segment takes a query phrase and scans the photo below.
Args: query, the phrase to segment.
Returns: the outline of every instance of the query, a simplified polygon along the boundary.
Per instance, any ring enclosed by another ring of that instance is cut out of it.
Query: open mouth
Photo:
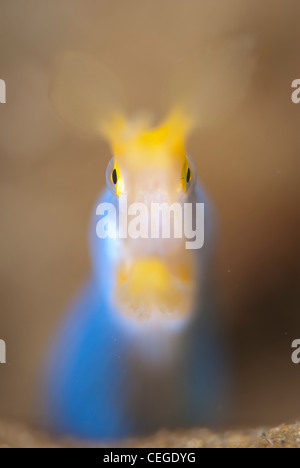
[[[119,308],[124,315],[137,320],[169,320],[186,317],[191,313],[193,306],[195,291],[195,276],[193,266],[191,262],[182,263],[170,261],[166,262],[157,257],[147,257],[137,259],[129,264],[124,264],[119,267],[115,295]]]

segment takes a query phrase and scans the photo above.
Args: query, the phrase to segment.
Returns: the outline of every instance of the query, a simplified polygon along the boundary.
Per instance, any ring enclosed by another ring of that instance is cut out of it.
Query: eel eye
[[[118,180],[117,171],[115,168],[112,172],[111,176],[112,178],[112,182],[113,180],[114,185],[116,185]]]
[[[182,169],[181,176],[181,189],[186,193],[191,191],[195,184],[197,180],[197,170],[195,165],[191,157],[190,156],[186,156]]]
[[[186,178],[186,182],[189,183],[191,179],[191,172],[190,168],[187,169]]]
[[[106,174],[106,180],[108,188],[112,191],[113,194],[118,196],[124,193],[124,183],[122,175],[120,172],[119,168],[114,158],[112,158],[109,163],[107,167]]]

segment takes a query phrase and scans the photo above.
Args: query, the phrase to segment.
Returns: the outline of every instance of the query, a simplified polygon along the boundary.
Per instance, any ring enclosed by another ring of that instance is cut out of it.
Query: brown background
[[[251,31],[257,35],[257,69],[246,100],[230,118],[194,135],[187,146],[197,163],[200,176],[217,208],[220,230],[216,269],[222,313],[228,322],[236,361],[237,377],[236,410],[233,419],[238,424],[274,424],[299,417],[300,368],[291,363],[291,342],[300,336],[299,263],[300,259],[299,236],[300,217],[299,206],[299,141],[300,107],[291,103],[291,82],[300,76],[299,40],[300,36],[299,0],[151,0],[50,0],[0,0],[0,77],[7,83],[7,104],[0,107],[0,337],[7,342],[9,364],[0,367],[0,415],[32,419],[36,400],[34,391],[45,350],[69,300],[89,271],[87,229],[93,203],[104,183],[105,168],[110,157],[108,145],[101,141],[85,139],[67,130],[52,113],[48,96],[56,56],[61,51],[72,49],[90,53],[115,71],[126,87],[132,107],[159,111],[164,78],[176,72],[177,60],[188,59],[205,41],[229,33]]]

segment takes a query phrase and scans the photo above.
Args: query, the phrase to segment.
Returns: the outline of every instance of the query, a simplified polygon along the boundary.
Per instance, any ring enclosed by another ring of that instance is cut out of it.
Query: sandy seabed
[[[32,429],[21,423],[9,422],[4,421],[0,423],[0,448],[48,448],[91,447],[118,447],[151,448],[300,448],[300,422],[293,425],[287,425],[283,424],[277,427],[269,429],[256,429],[227,431],[222,433],[215,433],[209,430],[198,428],[182,431],[172,431],[162,430],[153,435],[146,438],[128,440],[122,443],[107,444],[93,443],[88,444],[66,438],[60,439],[55,439],[40,431]]]

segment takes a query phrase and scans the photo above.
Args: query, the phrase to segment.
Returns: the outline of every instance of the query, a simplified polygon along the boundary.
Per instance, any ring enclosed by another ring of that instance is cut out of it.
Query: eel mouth
[[[164,261],[158,257],[146,257],[136,259],[129,264],[123,264],[118,268],[115,295],[120,311],[126,316],[136,320],[171,320],[175,318],[185,318],[192,312],[195,293],[195,273],[193,265],[191,261],[183,263],[168,261]]]

